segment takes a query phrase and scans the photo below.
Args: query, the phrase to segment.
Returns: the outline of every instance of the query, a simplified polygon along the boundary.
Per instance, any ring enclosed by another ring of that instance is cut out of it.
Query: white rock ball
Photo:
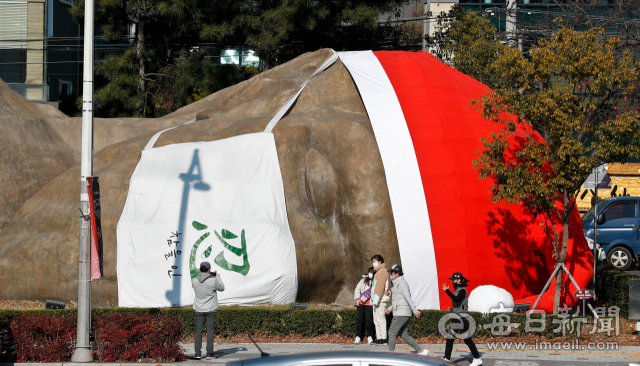
[[[479,286],[470,293],[468,301],[469,307],[469,311],[481,312],[482,313],[508,313],[513,312],[515,305],[513,297],[509,292],[504,289],[491,285],[485,285],[483,286]]]

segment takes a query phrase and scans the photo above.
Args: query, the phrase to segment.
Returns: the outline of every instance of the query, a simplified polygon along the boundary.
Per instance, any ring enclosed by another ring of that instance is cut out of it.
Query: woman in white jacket
[[[357,309],[356,333],[355,344],[360,344],[362,339],[365,337],[365,329],[362,324],[366,324],[366,330],[368,335],[367,340],[370,345],[374,344],[372,337],[375,331],[373,320],[373,307],[371,303],[371,297],[372,291],[371,286],[374,272],[374,268],[371,266],[368,270],[368,274],[363,275],[354,292],[354,298],[356,303]]]

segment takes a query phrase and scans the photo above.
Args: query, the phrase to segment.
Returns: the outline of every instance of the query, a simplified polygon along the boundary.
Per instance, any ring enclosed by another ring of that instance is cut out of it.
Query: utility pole
[[[94,0],[85,0],[84,27],[83,91],[81,166],[81,195],[80,206],[82,215],[90,215],[89,199],[86,178],[93,176],[93,95],[94,91],[93,80],[94,50]],[[93,362],[91,351],[90,337],[91,319],[91,287],[90,266],[91,262],[90,237],[90,222],[81,216],[80,225],[79,256],[78,291],[77,328],[77,338],[76,347],[70,361],[80,363]]]
[[[422,47],[422,51],[428,52],[426,39],[429,34],[430,30],[430,20],[428,19],[429,5],[429,1],[424,1],[423,4],[423,28]]]
[[[508,0],[507,7],[506,24],[506,28],[507,46],[513,47],[517,41],[517,30],[516,26],[517,18],[517,5],[516,0]]]

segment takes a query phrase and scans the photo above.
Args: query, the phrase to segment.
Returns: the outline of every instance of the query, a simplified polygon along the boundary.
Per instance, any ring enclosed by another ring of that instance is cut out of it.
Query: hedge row
[[[222,308],[218,310],[215,329],[216,335],[224,337],[258,333],[277,336],[299,335],[311,337],[323,334],[338,334],[350,337],[355,336],[356,313],[355,309],[336,310],[274,310],[248,307],[250,308]],[[146,309],[111,308],[93,309],[93,317],[117,313],[128,314],[146,314],[171,315],[181,320],[183,337],[192,337],[195,333],[196,322],[194,310],[187,308]],[[424,310],[420,319],[412,318],[409,327],[409,332],[413,337],[430,336],[439,336],[438,321],[449,312],[434,310]],[[76,309],[59,310],[9,311],[0,311],[0,335],[4,341],[9,323],[14,317],[27,315],[48,314],[60,316],[76,316]],[[496,314],[483,315],[479,313],[470,313],[478,325],[477,335],[489,335],[492,330],[481,327],[486,324],[493,324]],[[511,323],[519,323],[510,335],[516,336],[524,334],[526,319],[524,314],[508,314]],[[552,331],[559,326],[552,321],[558,317],[551,315],[546,315],[546,330],[537,334],[549,337],[559,336]],[[504,318],[495,320],[501,322]]]
[[[598,303],[604,303],[610,306],[615,306],[619,307],[621,316],[628,317],[629,303],[629,280],[635,277],[620,271],[609,265],[604,262],[599,262],[596,271],[596,296]]]
[[[259,333],[264,335],[281,336],[298,335],[312,337],[322,334],[338,334],[348,337],[355,337],[356,312],[354,308],[341,310],[301,310],[233,307],[219,309],[216,318],[216,335],[224,337]],[[183,338],[194,337],[196,324],[195,312],[190,308],[97,308],[92,311],[93,334],[98,338],[109,334],[108,338],[116,339],[115,335],[135,330],[131,325],[125,325],[135,319],[174,319],[171,338],[174,343]],[[19,349],[16,324],[23,324],[18,319],[29,318],[32,324],[38,324],[37,318],[67,320],[72,318],[75,322],[76,309],[59,310],[0,311],[0,337],[2,341],[5,355],[16,355]],[[492,330],[505,330],[509,325],[513,326],[509,336],[517,337],[533,333],[525,333],[527,318],[525,314],[490,314],[470,313],[477,325],[475,336],[487,336],[492,334]],[[625,282],[628,290],[628,278],[624,274],[606,269],[599,269],[598,284],[600,297],[609,299],[609,306],[619,306],[622,312],[628,310],[628,291],[621,291]],[[419,319],[413,318],[409,325],[409,332],[413,337],[434,336],[441,336],[438,327],[440,320],[449,312],[434,310],[425,310]],[[532,334],[549,338],[563,336],[562,332],[553,332],[559,328],[558,316],[546,315],[544,330]],[[127,346],[123,344],[99,344],[99,338],[96,346],[102,347],[102,359],[114,359],[108,354],[125,354],[115,348]],[[149,327],[145,325],[144,332],[136,330],[140,335],[145,333]],[[535,323],[530,326],[538,327],[540,323]],[[575,333],[566,335],[575,337]],[[540,315],[533,315],[534,319]]]
[[[94,357],[99,361],[106,362],[121,361],[136,361],[140,359],[151,359],[165,361],[179,361],[185,359],[184,352],[179,343],[183,340],[182,324],[179,318],[171,315],[144,313],[124,313],[119,312],[93,316],[94,330],[91,337]],[[0,336],[2,340],[3,350],[0,360],[7,362],[52,362],[69,361],[73,352],[76,338],[76,314],[25,312],[16,314],[5,314],[0,321]]]

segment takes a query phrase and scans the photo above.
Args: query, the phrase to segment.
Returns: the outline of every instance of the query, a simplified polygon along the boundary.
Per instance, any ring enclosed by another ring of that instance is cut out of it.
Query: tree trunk
[[[570,199],[569,195],[565,189],[563,193],[563,198],[564,204],[562,221],[563,227],[562,244],[560,248],[557,259],[556,264],[557,266],[563,264],[565,257],[568,245],[569,233],[569,229],[568,225],[571,212],[569,211],[570,203]],[[560,304],[560,300],[562,285],[562,276],[565,271],[561,269],[557,272],[556,279],[554,298],[554,303],[553,314],[557,315]]]
[[[145,33],[144,35],[145,27],[145,9],[143,4],[139,10],[140,12],[136,29],[136,43],[135,50],[139,68],[139,76],[140,78],[138,88],[139,97],[146,101],[146,82],[145,78],[146,74],[145,67],[144,51]],[[138,109],[139,113],[144,117],[146,112],[146,102],[139,105]]]
[[[258,51],[259,61],[259,72],[261,73],[265,71],[270,70],[269,69],[271,65],[271,52],[267,50],[260,50]]]

